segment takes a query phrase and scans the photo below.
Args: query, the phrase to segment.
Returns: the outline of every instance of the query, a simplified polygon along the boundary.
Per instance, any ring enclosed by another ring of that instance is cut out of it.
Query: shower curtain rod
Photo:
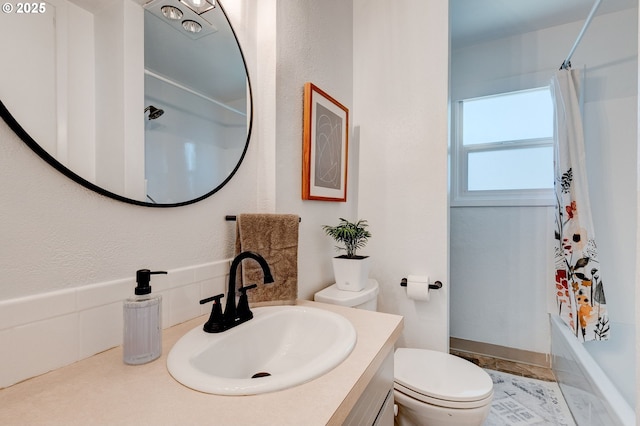
[[[217,105],[230,111],[238,114],[243,116],[247,116],[245,112],[238,110],[224,103],[203,94],[183,85],[172,80],[159,74],[145,68],[144,73],[145,74],[171,85],[177,88],[192,94]]]
[[[571,67],[570,60],[573,54],[580,42],[583,36],[591,22],[597,10],[600,5],[602,0],[596,0],[577,38],[574,44],[566,58],[559,69],[567,69]]]

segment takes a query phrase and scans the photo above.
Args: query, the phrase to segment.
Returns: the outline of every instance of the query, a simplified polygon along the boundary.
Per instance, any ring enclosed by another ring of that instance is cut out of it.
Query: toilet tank
[[[379,290],[378,282],[374,279],[369,279],[364,289],[356,292],[352,291],[338,290],[336,283],[314,294],[314,300],[319,302],[362,309],[373,311],[377,311],[377,297]]]

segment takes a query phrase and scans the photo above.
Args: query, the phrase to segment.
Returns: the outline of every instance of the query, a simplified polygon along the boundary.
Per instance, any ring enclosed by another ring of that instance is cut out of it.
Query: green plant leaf
[[[368,225],[367,221],[361,219],[354,223],[339,217],[340,223],[336,226],[323,225],[322,227],[326,234],[331,237],[337,242],[343,244],[343,246],[335,246],[339,250],[345,250],[348,258],[355,257],[357,250],[363,248],[366,244],[371,236],[371,234],[366,228]]]

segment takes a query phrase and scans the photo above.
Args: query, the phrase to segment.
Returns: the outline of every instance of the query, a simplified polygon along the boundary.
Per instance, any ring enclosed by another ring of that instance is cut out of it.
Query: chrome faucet
[[[239,289],[240,297],[236,306],[235,290],[236,282],[236,271],[243,259],[249,258],[253,259],[259,263],[263,272],[263,283],[266,284],[274,282],[270,269],[266,260],[260,254],[249,251],[245,251],[236,256],[233,260],[230,268],[228,290],[225,309],[223,314],[220,300],[225,294],[220,294],[206,299],[200,300],[200,305],[213,301],[212,311],[208,321],[204,324],[203,329],[205,332],[212,333],[222,332],[241,324],[253,318],[253,313],[250,311],[246,292],[251,289],[256,288],[257,284],[252,284],[247,286],[243,286]]]

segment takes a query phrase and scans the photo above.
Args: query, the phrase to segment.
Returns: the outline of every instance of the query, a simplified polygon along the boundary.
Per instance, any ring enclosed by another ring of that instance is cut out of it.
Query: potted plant
[[[354,223],[340,217],[340,223],[336,226],[323,225],[323,229],[327,235],[333,238],[339,245],[335,246],[337,250],[343,250],[347,253],[336,257],[332,259],[333,263],[334,275],[338,289],[352,291],[360,291],[366,286],[371,265],[371,258],[368,256],[357,255],[357,250],[363,248],[372,234],[367,230],[368,224],[366,220],[359,220]]]

